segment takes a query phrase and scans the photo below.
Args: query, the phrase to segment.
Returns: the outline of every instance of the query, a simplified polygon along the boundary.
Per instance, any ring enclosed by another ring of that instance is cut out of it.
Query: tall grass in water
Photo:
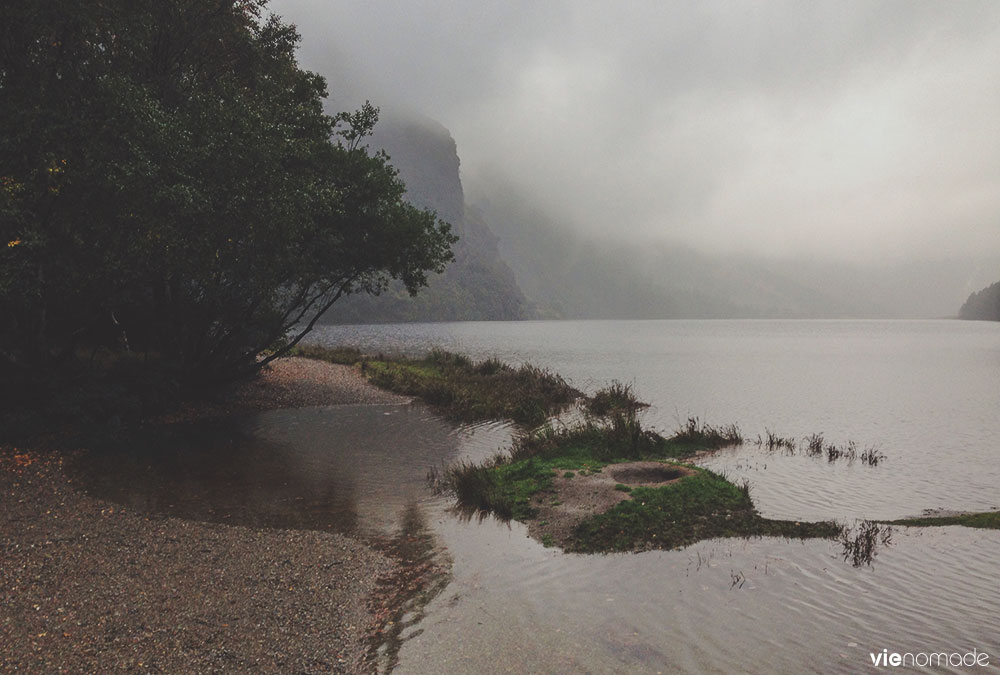
[[[499,489],[494,470],[498,465],[506,461],[498,455],[483,464],[475,464],[464,460],[451,465],[440,471],[433,469],[428,473],[428,483],[435,494],[444,494],[452,496],[460,508],[482,514],[493,513],[503,519],[508,520],[513,517],[513,505],[509,497]]]
[[[788,437],[783,437],[765,428],[765,438],[763,439],[758,435],[756,445],[765,447],[770,451],[784,449],[793,455],[797,448],[797,444],[794,438]]]
[[[860,456],[862,463],[871,466],[877,466],[882,461],[886,459],[885,455],[879,451],[877,447],[871,446],[867,446]]]
[[[845,561],[850,560],[853,567],[859,567],[866,564],[870,566],[880,547],[891,545],[893,531],[891,526],[865,520],[852,529],[846,527],[842,529],[840,540],[843,548],[843,554]]]
[[[740,430],[736,424],[725,425],[716,427],[702,422],[696,417],[689,417],[685,423],[681,424],[675,432],[672,440],[688,443],[710,449],[743,444],[744,439]]]
[[[637,411],[643,408],[649,407],[649,404],[638,399],[631,385],[614,379],[610,384],[599,390],[586,402],[585,407],[590,414],[598,416],[604,416],[619,412]]]
[[[814,457],[822,455],[824,450],[824,439],[822,434],[818,433],[814,433],[807,437],[804,442],[806,450],[808,455]]]

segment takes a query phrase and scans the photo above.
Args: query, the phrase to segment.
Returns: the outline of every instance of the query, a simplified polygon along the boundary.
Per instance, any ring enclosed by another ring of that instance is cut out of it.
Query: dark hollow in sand
[[[610,468],[609,473],[617,482],[628,485],[649,485],[660,484],[673,481],[690,474],[691,472],[681,467],[665,465],[651,465],[647,463],[635,463],[627,465]]]

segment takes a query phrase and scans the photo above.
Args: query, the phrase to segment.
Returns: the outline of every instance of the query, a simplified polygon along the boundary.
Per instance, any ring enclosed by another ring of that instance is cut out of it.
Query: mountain
[[[1000,321],[1000,282],[997,282],[979,291],[972,293],[959,310],[959,319],[980,320],[993,320]]]
[[[530,193],[497,175],[472,180],[469,200],[478,205],[500,240],[500,254],[514,272],[517,282],[540,316],[571,319],[658,318],[939,318],[953,315],[955,305],[973,289],[986,282],[1000,264],[1000,260],[987,257],[980,259],[947,258],[904,262],[882,261],[871,263],[742,255],[708,254],[677,243],[662,241],[634,241],[618,233],[625,228],[616,224],[603,234],[587,234],[570,222],[533,205]]]
[[[617,240],[611,236],[587,237],[530,205],[530,201],[499,181],[493,181],[479,204],[500,239],[500,253],[513,270],[519,284],[542,317],[584,319],[667,318],[791,318],[851,315],[852,306],[754,261],[739,257],[711,257],[681,245]]]
[[[900,263],[881,261],[872,264],[758,256],[710,254],[679,244],[662,241],[637,241],[626,237],[628,222],[610,224],[605,234],[586,234],[571,222],[533,205],[532,193],[499,176],[473,176],[471,195],[463,187],[457,146],[449,131],[434,121],[414,115],[385,114],[368,146],[386,150],[407,186],[407,200],[422,208],[430,208],[451,225],[460,238],[454,249],[456,260],[413,299],[397,284],[379,297],[355,295],[338,302],[323,320],[336,323],[370,323],[463,320],[513,320],[533,318],[597,319],[724,318],[935,318],[951,316],[961,298],[988,281],[1000,260],[942,259]]]
[[[467,207],[460,175],[460,162],[455,142],[446,128],[431,120],[417,117],[383,116],[368,146],[373,150],[385,150],[407,187],[406,199],[417,207],[433,210],[442,219],[450,223],[459,240],[453,249],[455,258],[443,274],[434,276],[416,297],[410,297],[398,283],[380,296],[356,295],[338,301],[322,320],[329,323],[376,323],[422,321],[477,320],[516,320],[531,317],[531,309],[511,270],[499,255],[498,240],[478,210]]]

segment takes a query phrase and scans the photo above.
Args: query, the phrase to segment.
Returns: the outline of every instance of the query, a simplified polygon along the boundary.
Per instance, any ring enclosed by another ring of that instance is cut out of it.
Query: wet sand
[[[0,670],[7,672],[252,672],[355,673],[375,671],[373,637],[383,632],[401,595],[390,590],[408,576],[401,561],[366,541],[335,533],[228,526],[132,512],[82,493],[64,469],[67,450],[0,446]],[[285,359],[253,383],[244,384],[214,402],[189,406],[161,418],[161,422],[272,408],[339,403],[399,403],[407,400],[376,389],[348,367],[300,359]]]

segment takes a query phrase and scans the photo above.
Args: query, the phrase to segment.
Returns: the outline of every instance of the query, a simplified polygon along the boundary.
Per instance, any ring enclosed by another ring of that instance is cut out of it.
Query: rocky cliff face
[[[428,287],[412,298],[399,286],[394,286],[381,296],[352,296],[337,303],[323,319],[329,323],[372,323],[461,320],[514,320],[526,318],[531,310],[510,269],[500,257],[497,238],[479,213],[466,207],[459,169],[460,163],[455,142],[446,128],[431,120],[384,117],[369,144],[372,150],[385,149],[407,187],[407,200],[416,206],[435,211],[439,217],[449,223],[460,239],[454,248],[455,260],[444,273],[431,279]]]

